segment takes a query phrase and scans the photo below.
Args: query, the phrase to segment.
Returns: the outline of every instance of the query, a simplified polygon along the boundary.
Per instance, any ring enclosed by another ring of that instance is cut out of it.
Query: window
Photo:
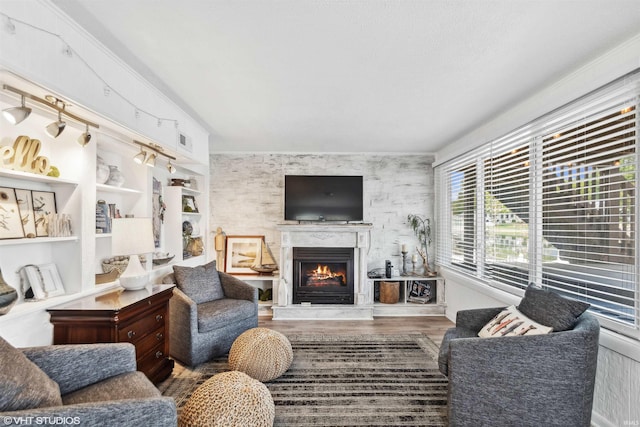
[[[438,197],[437,223],[438,227],[436,260],[438,264],[481,279],[485,283],[518,294],[532,281],[566,296],[591,303],[591,311],[599,316],[604,326],[638,337],[640,328],[637,241],[638,223],[635,215],[639,201],[635,194],[639,119],[637,113],[640,94],[640,72],[636,72],[485,145],[436,167],[436,182]]]

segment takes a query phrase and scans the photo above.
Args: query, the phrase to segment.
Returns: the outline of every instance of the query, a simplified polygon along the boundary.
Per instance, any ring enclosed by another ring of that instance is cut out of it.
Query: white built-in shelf
[[[140,190],[124,187],[120,187],[103,184],[96,184],[96,190],[100,192],[107,192],[123,194],[141,194],[144,192]]]
[[[78,241],[78,236],[71,236],[69,237],[42,237],[30,238],[8,239],[0,240],[0,246],[22,245],[27,244],[55,243],[60,242]]]
[[[181,187],[182,189],[182,193],[186,195],[197,195],[201,194],[201,191],[187,187]]]
[[[230,274],[234,277],[235,277],[240,280],[245,281],[274,281],[279,279],[279,275],[248,275]]]
[[[96,233],[95,236],[97,238],[111,238],[112,234],[110,233]]]
[[[201,213],[197,212],[182,212],[182,215],[187,216],[191,216],[196,217],[201,215]]]
[[[46,183],[54,185],[57,184],[74,185],[78,185],[77,181],[62,178],[36,174],[25,172],[12,170],[8,169],[0,168],[0,176],[8,178],[24,180],[28,180],[34,182],[39,182]]]

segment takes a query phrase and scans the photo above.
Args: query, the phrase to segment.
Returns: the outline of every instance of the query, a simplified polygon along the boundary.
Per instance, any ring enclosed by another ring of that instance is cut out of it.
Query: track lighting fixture
[[[21,106],[8,108],[3,110],[2,113],[5,119],[10,123],[14,125],[18,124],[27,118],[31,113],[31,108],[25,106],[25,97],[23,94],[21,97]]]
[[[150,167],[155,167],[157,158],[159,156],[167,157],[168,161],[166,167],[168,171],[172,174],[176,172],[176,168],[171,161],[177,159],[163,152],[163,148],[155,143],[147,144],[137,141],[132,141],[136,144],[140,146],[140,152],[134,156],[133,160],[137,163],[146,165]]]
[[[46,131],[51,137],[56,138],[63,132],[66,126],[66,122],[63,121],[61,115],[61,111],[58,111],[58,120],[55,122],[53,122],[46,127]]]
[[[151,167],[155,167],[157,155],[157,154],[153,152],[151,153],[150,153],[144,163],[147,166]]]
[[[135,155],[133,159],[135,163],[139,164],[143,164],[147,156],[147,152],[142,149],[141,150],[138,154]]]
[[[58,120],[46,126],[46,131],[51,137],[56,138],[63,132],[66,126],[66,122],[62,118],[62,114],[74,121],[81,123],[85,125],[85,131],[77,141],[84,146],[91,140],[91,135],[89,131],[89,126],[99,129],[99,125],[84,119],[64,109],[68,106],[65,101],[50,95],[46,95],[44,99],[8,85],[2,85],[2,89],[17,94],[21,96],[21,107],[14,107],[3,110],[2,113],[6,120],[13,124],[17,124],[28,118],[32,110],[24,105],[27,98],[58,112]]]
[[[90,134],[88,125],[86,125],[86,127],[85,132],[80,135],[78,139],[78,143],[84,147],[85,146],[90,142],[92,135]]]
[[[170,174],[174,174],[176,172],[176,168],[175,167],[171,162],[171,160],[169,160],[166,166],[166,167]]]

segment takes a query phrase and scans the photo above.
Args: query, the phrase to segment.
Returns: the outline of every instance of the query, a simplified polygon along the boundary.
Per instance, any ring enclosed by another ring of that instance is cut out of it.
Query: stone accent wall
[[[434,206],[433,155],[342,154],[215,154],[210,155],[210,230],[214,231],[220,226],[227,235],[263,235],[273,254],[278,259],[280,251],[280,234],[275,225],[284,223],[284,176],[288,174],[329,175],[362,175],[364,184],[364,221],[373,225],[368,269],[383,268],[385,259],[391,260],[394,266],[401,268],[400,244],[407,243],[410,250],[408,259],[414,253],[417,241],[406,219],[408,214],[419,214],[433,219]],[[435,247],[432,243],[429,253],[432,259]]]

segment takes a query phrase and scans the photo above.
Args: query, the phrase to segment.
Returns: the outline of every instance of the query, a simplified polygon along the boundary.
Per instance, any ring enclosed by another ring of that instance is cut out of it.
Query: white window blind
[[[567,296],[590,303],[592,311],[616,330],[638,336],[639,320],[638,250],[636,213],[638,205],[636,194],[638,161],[637,151],[639,119],[640,72],[636,72],[453,160],[436,166],[438,206],[436,219],[438,226],[436,260],[438,264],[469,274],[488,284],[519,293],[532,281]]]

